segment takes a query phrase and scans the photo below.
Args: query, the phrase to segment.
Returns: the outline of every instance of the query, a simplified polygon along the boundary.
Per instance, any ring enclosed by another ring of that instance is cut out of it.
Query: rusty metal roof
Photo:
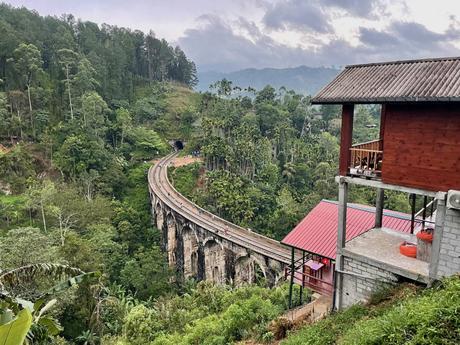
[[[339,103],[379,103],[402,102],[426,102],[441,101],[445,102],[460,101],[460,57],[399,61],[380,63],[364,64],[347,66],[335,79],[321,90],[312,100],[312,104]]]
[[[280,242],[286,245],[293,247],[328,258],[335,259],[336,255],[338,219],[338,203],[334,201],[323,200]],[[354,204],[348,204],[346,231],[346,240],[348,241],[373,228],[375,223],[375,208],[369,206]],[[383,219],[383,227],[388,228],[406,233],[410,233],[411,227],[411,217],[407,214],[388,210],[384,210]]]

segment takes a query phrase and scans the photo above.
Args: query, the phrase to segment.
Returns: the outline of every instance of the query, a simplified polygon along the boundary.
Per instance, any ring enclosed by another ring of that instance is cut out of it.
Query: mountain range
[[[283,86],[287,88],[303,94],[314,94],[334,78],[341,70],[337,68],[299,66],[292,68],[266,68],[260,69],[250,68],[227,73],[212,71],[198,72],[199,83],[196,88],[199,91],[208,91],[210,85],[216,81],[225,79],[232,81],[234,86],[239,86],[243,88],[250,86],[258,90],[268,85],[272,85],[276,90]]]

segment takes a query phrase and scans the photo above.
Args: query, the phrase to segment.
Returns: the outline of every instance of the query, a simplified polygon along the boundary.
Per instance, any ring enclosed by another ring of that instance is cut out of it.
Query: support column
[[[412,193],[410,196],[411,208],[411,234],[415,233],[414,232],[415,226],[416,201],[416,194]]]
[[[431,256],[429,270],[429,277],[431,282],[437,279],[440,250],[441,242],[443,234],[444,223],[446,212],[446,197],[445,193],[439,193],[436,197],[437,206],[436,211],[435,227],[433,235],[433,239],[431,252]]]
[[[377,228],[381,228],[383,223],[383,219],[384,199],[384,189],[378,187],[377,192],[376,204],[375,223],[375,227]]]
[[[350,164],[350,149],[352,145],[353,122],[354,104],[343,104],[342,109],[342,123],[341,128],[340,151],[339,174],[343,176],[347,175]]]
[[[301,270],[302,276],[301,280],[300,295],[299,297],[300,303],[301,306],[303,302],[303,293],[305,282],[305,251],[302,251],[302,268]]]
[[[344,268],[344,260],[342,250],[345,246],[346,238],[346,226],[347,210],[348,188],[348,183],[339,180],[339,190],[338,213],[338,230],[337,243],[336,266],[336,270],[335,274],[336,276],[334,296],[335,304],[334,306],[336,310],[340,310],[342,306],[343,274],[339,272],[342,272]]]
[[[291,258],[290,277],[289,298],[289,309],[293,308],[292,307],[292,296],[294,280],[295,269],[295,265],[294,260],[295,262],[295,257],[294,253],[295,253],[294,247],[292,247],[291,250]]]

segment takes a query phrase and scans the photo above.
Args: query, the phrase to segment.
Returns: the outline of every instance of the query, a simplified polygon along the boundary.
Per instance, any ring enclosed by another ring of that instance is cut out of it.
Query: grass
[[[23,195],[6,195],[0,194],[0,204],[7,205],[14,205],[18,206],[24,204],[26,200],[26,197]]]
[[[29,225],[29,220],[27,214],[27,209],[26,205],[27,199],[25,195],[8,195],[0,194],[0,229],[5,230],[8,228]]]
[[[289,335],[281,344],[286,345],[327,345],[338,344],[342,345],[401,344],[460,344],[460,278],[457,276],[446,279],[437,287],[420,291],[410,285],[405,285],[398,287],[385,296],[381,293],[374,301],[379,304],[371,305],[356,305],[342,312],[334,314],[314,324],[305,326]]]

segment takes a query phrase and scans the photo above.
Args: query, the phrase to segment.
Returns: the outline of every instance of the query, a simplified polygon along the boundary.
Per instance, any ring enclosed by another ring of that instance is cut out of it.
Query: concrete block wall
[[[384,287],[395,284],[398,281],[397,276],[390,272],[369,264],[348,257],[344,257],[344,271],[359,275],[343,274],[342,307],[343,309],[359,302],[366,302],[372,294]]]
[[[440,246],[438,269],[438,277],[449,276],[454,274],[460,271],[460,210],[446,209],[446,213],[445,217]]]

